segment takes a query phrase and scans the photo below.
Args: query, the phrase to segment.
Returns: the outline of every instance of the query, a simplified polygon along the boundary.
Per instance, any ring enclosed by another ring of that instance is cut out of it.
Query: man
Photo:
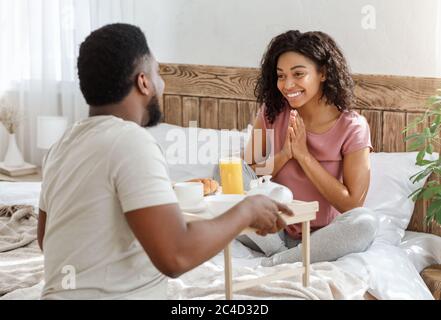
[[[221,216],[211,221],[185,223],[169,179],[165,159],[153,137],[143,128],[156,125],[161,117],[158,101],[163,92],[164,83],[159,75],[158,65],[149,49],[144,35],[139,28],[125,24],[112,24],[104,27],[92,33],[81,46],[78,61],[78,71],[82,93],[90,107],[90,117],[75,124],[50,150],[44,162],[38,233],[38,239],[45,256],[45,284],[42,299],[166,299],[166,276],[176,277],[194,268],[218,253],[247,226],[254,227],[263,235],[276,232],[285,226],[278,212],[293,214],[288,208],[265,197],[254,197],[245,200]]]

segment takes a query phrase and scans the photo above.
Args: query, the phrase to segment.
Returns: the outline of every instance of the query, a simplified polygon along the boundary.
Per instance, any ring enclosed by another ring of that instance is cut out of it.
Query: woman
[[[264,160],[263,166],[272,168],[273,181],[289,187],[297,200],[318,201],[320,206],[316,221],[311,222],[311,262],[333,261],[347,254],[366,250],[373,240],[377,226],[377,219],[368,209],[362,208],[369,187],[370,173],[369,154],[372,150],[369,127],[365,119],[349,108],[354,104],[353,83],[346,60],[334,40],[323,32],[310,32],[288,31],[272,40],[262,60],[261,71],[256,88],[256,95],[263,106],[254,125],[253,137],[262,132],[262,145],[254,138],[247,147],[247,151],[262,149],[264,155],[271,128],[274,135],[270,157]],[[261,237],[256,235],[238,239],[251,248],[259,249],[272,258],[263,260],[264,265],[301,261],[301,226],[291,224],[278,236]],[[251,166],[260,175],[258,170],[262,159],[253,158]]]

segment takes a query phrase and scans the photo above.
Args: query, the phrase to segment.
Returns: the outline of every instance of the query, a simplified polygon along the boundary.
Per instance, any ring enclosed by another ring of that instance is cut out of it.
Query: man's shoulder
[[[111,149],[108,155],[112,158],[112,162],[117,162],[125,161],[128,159],[144,159],[146,161],[152,158],[158,159],[163,156],[162,148],[151,133],[149,133],[146,129],[141,127],[134,123],[132,124],[127,124],[118,130],[118,134],[111,143]]]
[[[144,128],[135,123],[127,121],[123,121],[125,122],[120,123],[117,130],[115,133],[118,138],[117,140],[120,144],[131,145],[141,144],[145,146],[158,144],[151,133],[150,133]]]

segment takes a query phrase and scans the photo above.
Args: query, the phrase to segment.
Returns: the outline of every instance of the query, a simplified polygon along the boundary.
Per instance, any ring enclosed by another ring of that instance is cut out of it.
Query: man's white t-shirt
[[[113,116],[96,116],[77,123],[65,133],[58,143],[53,146],[46,157],[43,169],[43,181],[39,208],[47,213],[47,219],[43,246],[45,259],[45,285],[42,295],[42,299],[165,299],[167,278],[156,269],[130,229],[125,217],[125,213],[141,208],[178,203],[169,178],[167,166],[161,149],[154,139],[147,131],[136,124]]]

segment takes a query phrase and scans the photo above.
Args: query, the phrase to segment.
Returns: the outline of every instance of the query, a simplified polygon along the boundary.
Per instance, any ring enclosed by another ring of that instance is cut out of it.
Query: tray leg
[[[232,270],[231,249],[231,244],[229,244],[225,247],[224,252],[224,260],[225,280],[225,294],[226,300],[232,300],[233,296],[232,279]]]
[[[307,221],[302,223],[302,247],[303,265],[304,269],[303,278],[303,284],[304,288],[309,286],[310,266],[310,221]]]

